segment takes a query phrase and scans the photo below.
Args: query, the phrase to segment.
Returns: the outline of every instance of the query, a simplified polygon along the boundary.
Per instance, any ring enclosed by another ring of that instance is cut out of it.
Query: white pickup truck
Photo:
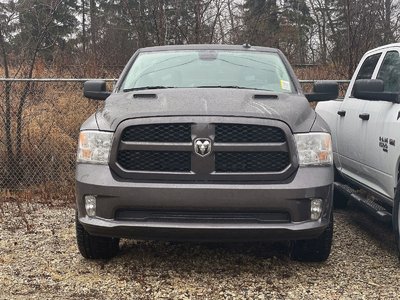
[[[382,220],[388,222],[393,221],[399,257],[400,257],[400,232],[399,228],[400,218],[399,208],[400,202],[400,165],[400,43],[376,48],[366,53],[361,60],[351,81],[344,99],[317,103],[316,111],[329,125],[332,133],[334,162],[336,168],[335,199],[337,207],[344,207],[350,198],[357,201],[364,208]],[[355,191],[361,189],[370,193],[360,193]]]

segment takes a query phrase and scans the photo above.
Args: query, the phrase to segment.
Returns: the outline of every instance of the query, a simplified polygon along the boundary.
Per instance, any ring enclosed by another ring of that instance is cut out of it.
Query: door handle
[[[342,117],[344,117],[346,115],[346,111],[344,110],[340,110],[342,111],[338,111],[337,114]]]
[[[360,119],[368,121],[370,117],[371,116],[367,113],[363,113],[359,115],[359,117]]]

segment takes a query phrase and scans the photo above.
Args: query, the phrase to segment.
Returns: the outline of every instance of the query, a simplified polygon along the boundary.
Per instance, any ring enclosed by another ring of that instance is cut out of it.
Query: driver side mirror
[[[106,91],[106,81],[102,80],[89,80],[91,81],[86,81],[84,84],[84,96],[87,98],[95,100],[104,100],[109,97],[111,93]]]
[[[318,81],[314,83],[313,92],[314,93],[305,94],[305,96],[309,102],[316,102],[334,100],[338,98],[339,94],[339,86],[337,82],[335,81],[331,81],[325,80],[327,81]]]

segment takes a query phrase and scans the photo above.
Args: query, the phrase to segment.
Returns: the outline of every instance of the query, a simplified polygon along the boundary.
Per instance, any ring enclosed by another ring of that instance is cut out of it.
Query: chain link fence
[[[89,100],[83,97],[83,84],[86,79],[0,79],[0,111],[1,115],[0,130],[0,191],[19,191],[41,189],[57,191],[68,189],[73,192],[76,145],[80,126],[86,118],[96,111],[102,104],[101,102]],[[108,85],[112,86],[114,80],[108,80]]]
[[[40,188],[51,189],[56,192],[68,189],[73,193],[76,146],[80,125],[101,106],[102,102],[89,100],[83,97],[83,83],[88,79],[0,79],[0,108],[1,112],[0,133],[0,191],[25,191]],[[312,80],[302,82],[306,91],[311,90]],[[346,89],[348,81],[340,81],[342,93]],[[108,78],[107,83],[111,89],[115,80]]]

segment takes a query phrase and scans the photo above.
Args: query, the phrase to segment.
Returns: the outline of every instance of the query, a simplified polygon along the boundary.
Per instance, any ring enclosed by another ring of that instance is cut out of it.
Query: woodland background
[[[0,0],[0,62],[3,67],[0,76],[7,77],[31,77],[45,74],[52,77],[116,77],[129,58],[137,48],[156,45],[206,43],[242,44],[247,42],[253,45],[277,47],[285,53],[293,65],[304,67],[330,66],[334,73],[344,79],[349,78],[363,53],[377,46],[398,41],[400,34],[400,5],[398,0],[369,0],[365,1],[347,0],[130,0],[26,0],[14,1]]]
[[[344,0],[174,0],[64,0],[0,0],[0,200],[14,198],[38,201],[61,199],[61,203],[73,202],[76,143],[80,124],[102,104],[82,97],[82,78],[116,78],[135,50],[141,47],[157,45],[205,43],[244,44],[277,47],[285,53],[300,79],[349,79],[364,52],[377,46],[398,41],[400,36],[400,0],[372,0],[366,1]],[[53,77],[53,81],[37,79]]]

